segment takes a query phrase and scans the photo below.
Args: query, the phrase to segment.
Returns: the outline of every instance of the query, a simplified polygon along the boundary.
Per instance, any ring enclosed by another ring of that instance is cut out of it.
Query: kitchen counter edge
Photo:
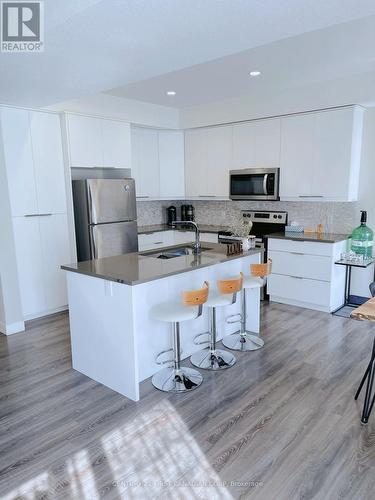
[[[307,234],[301,233],[292,233],[294,232],[286,233],[280,232],[266,235],[265,237],[269,239],[283,239],[297,241],[312,242],[331,243],[335,243],[347,240],[350,235],[331,233],[324,233],[320,234],[316,233],[311,233]]]
[[[212,257],[211,261],[191,267],[190,265],[174,271],[162,273],[162,274],[134,280],[127,279],[124,277],[115,277],[114,275],[103,274],[93,269],[84,267],[90,265],[88,264],[102,261],[106,259],[93,260],[80,263],[69,264],[60,266],[63,270],[92,277],[115,282],[131,286],[133,286],[184,273],[223,263],[232,260],[245,257],[264,252],[264,249],[260,248],[255,248],[243,253],[227,256],[226,254],[219,252],[202,252],[203,257],[205,255],[211,258]],[[121,262],[121,258],[126,261],[126,257],[133,254],[127,254],[114,257]],[[122,269],[123,267],[119,261],[119,265]]]

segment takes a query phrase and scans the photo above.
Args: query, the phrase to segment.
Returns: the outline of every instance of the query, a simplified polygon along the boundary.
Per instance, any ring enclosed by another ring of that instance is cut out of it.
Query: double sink
[[[176,246],[168,249],[151,252],[142,253],[141,255],[147,257],[151,257],[161,259],[171,259],[183,256],[192,255],[194,254],[194,249],[193,245],[179,245],[181,246]],[[212,250],[212,248],[208,247],[201,246],[201,251],[205,251]]]

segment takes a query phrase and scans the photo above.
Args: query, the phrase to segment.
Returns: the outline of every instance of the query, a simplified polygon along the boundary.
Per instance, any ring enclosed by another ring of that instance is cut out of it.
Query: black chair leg
[[[357,400],[359,396],[363,386],[368,376],[372,363],[372,361],[370,361],[370,362],[361,381],[356,393],[354,399]]]
[[[367,367],[364,375],[358,388],[354,399],[357,400],[359,396],[364,384],[367,378],[367,383],[365,397],[362,414],[361,421],[363,424],[367,424],[370,415],[374,405],[375,399],[375,395],[371,398],[374,383],[375,375],[375,338],[374,340],[373,347],[370,361]]]

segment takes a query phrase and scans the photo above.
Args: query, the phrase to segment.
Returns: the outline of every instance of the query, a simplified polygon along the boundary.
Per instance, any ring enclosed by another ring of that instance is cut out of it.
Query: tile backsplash
[[[195,216],[197,223],[228,226],[241,217],[241,210],[275,210],[288,212],[288,222],[295,221],[306,227],[316,227],[319,223],[323,224],[325,232],[342,233],[346,234],[351,232],[354,227],[359,224],[360,216],[359,212],[360,208],[357,202],[258,202],[236,201],[208,201],[153,201],[137,203],[138,219],[138,225],[160,224],[166,221],[166,208],[171,205],[177,206],[178,212],[182,203],[192,204],[195,208]]]

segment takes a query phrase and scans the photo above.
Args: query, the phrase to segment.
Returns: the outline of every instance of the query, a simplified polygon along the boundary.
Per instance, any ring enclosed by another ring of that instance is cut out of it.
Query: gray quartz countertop
[[[138,226],[138,234],[149,234],[154,232],[163,231],[173,230],[182,231],[194,231],[193,227],[186,226],[188,227],[172,227],[167,224],[158,224],[154,225]],[[198,224],[198,229],[199,227],[200,232],[216,233],[219,231],[224,230],[228,230],[228,226]]]
[[[226,245],[210,243],[211,244],[203,244],[206,248],[198,255],[185,255],[170,259],[160,259],[146,255],[154,252],[138,252],[112,257],[92,260],[60,266],[65,270],[94,277],[117,282],[129,285],[135,285],[186,272],[226,262],[232,260],[263,252],[261,249],[253,249],[247,252],[241,254],[226,256]],[[167,248],[171,249],[181,248],[182,244]],[[161,249],[165,252],[166,248]]]
[[[328,243],[334,243],[346,240],[349,236],[344,234],[326,233],[320,233],[322,234],[314,233],[306,233],[281,232],[273,233],[266,236],[268,238],[284,239],[288,240],[301,241],[310,241]]]

